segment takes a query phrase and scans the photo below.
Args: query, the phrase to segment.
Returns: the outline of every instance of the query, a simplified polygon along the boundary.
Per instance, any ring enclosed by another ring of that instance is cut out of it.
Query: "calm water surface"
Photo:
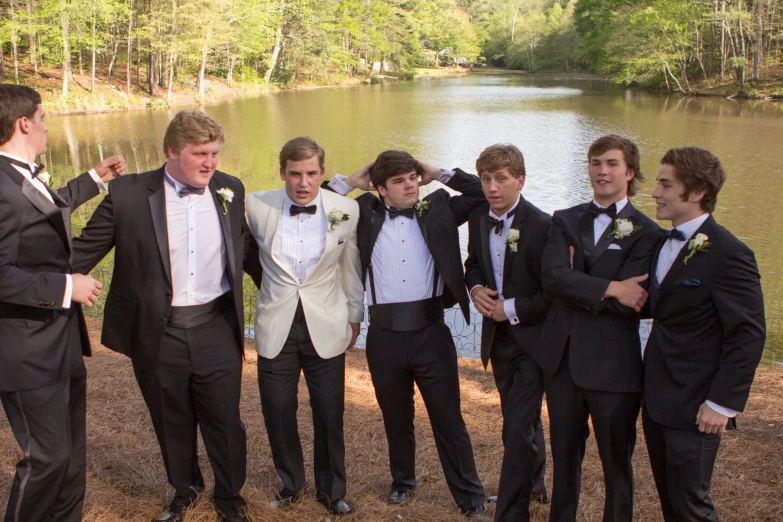
[[[779,319],[783,314],[783,213],[778,211],[783,194],[781,186],[783,151],[783,104],[707,98],[669,98],[661,95],[621,90],[601,82],[553,80],[528,76],[476,76],[358,87],[287,92],[204,107],[205,111],[225,127],[226,141],[219,168],[241,178],[250,192],[281,187],[276,154],[287,140],[298,135],[311,135],[326,149],[327,179],[335,173],[349,174],[370,161],[383,149],[405,149],[423,161],[446,167],[460,167],[472,173],[477,155],[487,146],[499,142],[512,142],[524,152],[528,173],[523,195],[548,213],[588,200],[591,195],[585,153],[590,143],[600,135],[612,132],[628,136],[638,144],[642,153],[642,169],[649,179],[633,202],[649,216],[655,217],[651,194],[661,155],[672,146],[696,145],[714,151],[722,161],[728,175],[715,212],[716,219],[755,250],[762,276],[770,340],[765,358],[783,359],[783,346],[778,351]],[[159,167],[165,160],[161,145],[166,126],[174,111],[48,117],[50,150],[46,161],[57,185],[97,163],[103,157],[120,152],[126,156],[129,170],[141,172]],[[77,227],[87,221],[96,203],[82,206],[75,219]]]

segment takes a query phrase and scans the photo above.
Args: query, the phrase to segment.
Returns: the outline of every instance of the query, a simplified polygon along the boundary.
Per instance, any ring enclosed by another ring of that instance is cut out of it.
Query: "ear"
[[[698,203],[702,200],[706,193],[706,190],[700,190],[698,191],[691,191],[688,197],[688,201],[692,203]]]
[[[632,180],[636,175],[636,173],[635,169],[629,168],[626,175],[628,181]]]
[[[180,154],[170,147],[168,147],[167,154],[169,160],[171,160],[178,159],[179,155]]]
[[[24,134],[28,134],[30,131],[30,120],[25,116],[21,116],[23,117],[18,118],[16,124],[17,122],[17,128],[20,133]]]
[[[379,195],[383,198],[387,195],[387,191],[385,187],[382,185],[380,185],[376,187],[377,190]]]
[[[524,175],[522,175],[517,178],[518,189],[520,192],[523,188],[526,180],[526,176]]]

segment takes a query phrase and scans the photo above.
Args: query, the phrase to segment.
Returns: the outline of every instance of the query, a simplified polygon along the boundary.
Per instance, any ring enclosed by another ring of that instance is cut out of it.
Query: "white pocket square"
[[[612,243],[606,248],[609,250],[622,250],[622,249],[619,244]]]

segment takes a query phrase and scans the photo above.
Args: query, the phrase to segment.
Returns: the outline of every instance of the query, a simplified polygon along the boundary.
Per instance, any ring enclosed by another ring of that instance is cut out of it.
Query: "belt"
[[[207,323],[223,315],[226,310],[231,306],[231,292],[228,292],[210,302],[198,305],[186,306],[171,306],[168,322],[168,326],[176,328],[193,328]]]
[[[368,307],[370,324],[375,324],[389,330],[398,331],[411,331],[425,328],[443,320],[444,309],[440,296],[417,301],[398,303],[373,304]]]

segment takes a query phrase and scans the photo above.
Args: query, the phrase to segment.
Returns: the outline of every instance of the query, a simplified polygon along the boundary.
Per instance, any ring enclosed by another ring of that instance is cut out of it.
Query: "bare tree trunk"
[[[83,62],[83,51],[81,47],[79,47],[78,52],[78,57],[79,71],[80,75],[84,75]]]
[[[756,4],[757,23],[755,40],[754,44],[752,77],[754,81],[759,81],[759,71],[761,58],[761,54],[763,45],[762,4],[761,0],[755,0]]]
[[[278,25],[276,34],[275,43],[271,60],[270,66],[265,75],[265,82],[268,83],[272,76],[278,60],[281,48],[282,38],[282,22]]]
[[[12,56],[14,64],[15,82],[17,84],[19,84],[18,64],[18,55],[17,32],[14,24],[11,31]],[[10,0],[9,8],[11,16],[13,17],[15,10],[15,5],[14,0]]]
[[[132,39],[133,17],[133,0],[129,0],[129,15],[127,37],[127,61],[126,88],[127,94],[129,97],[131,93],[132,73]]]
[[[34,67],[34,70],[37,76],[38,70],[37,52],[36,39],[36,33],[34,29],[32,15],[32,0],[26,0],[26,7],[28,20],[29,44],[29,58]]]
[[[202,48],[201,64],[198,75],[198,94],[199,98],[203,97],[205,89],[204,88],[204,81],[205,69],[207,54],[207,45],[205,44]]]
[[[118,50],[119,42],[120,41],[118,37],[115,37],[109,65],[108,70],[107,79],[107,83],[111,77],[113,69],[116,59]]]
[[[5,73],[3,61],[3,46],[1,42],[0,44],[0,80],[4,79]]]
[[[93,3],[92,24],[92,52],[91,75],[91,92],[94,93],[95,91],[96,64],[96,14],[94,5]]]
[[[172,87],[174,75],[174,67],[175,57],[171,55],[170,59],[169,70],[169,77],[167,97],[167,101],[171,102],[172,92]]]
[[[720,62],[720,75],[722,81],[725,77],[726,55],[726,44],[725,40],[726,32],[726,27],[725,18],[721,17],[721,29],[720,52],[721,57]],[[725,0],[721,0],[721,13],[725,14]]]
[[[155,61],[156,55],[152,52],[151,48],[148,54],[148,69],[147,73],[148,79],[148,88],[149,92],[152,97],[156,96],[157,91],[156,70],[156,66]],[[151,47],[151,41],[150,44]]]
[[[61,21],[63,44],[63,78],[62,97],[66,98],[68,94],[69,80],[72,73],[71,68],[71,58],[69,32],[70,31],[69,22],[69,11],[70,5],[68,0],[66,0],[61,13]]]

